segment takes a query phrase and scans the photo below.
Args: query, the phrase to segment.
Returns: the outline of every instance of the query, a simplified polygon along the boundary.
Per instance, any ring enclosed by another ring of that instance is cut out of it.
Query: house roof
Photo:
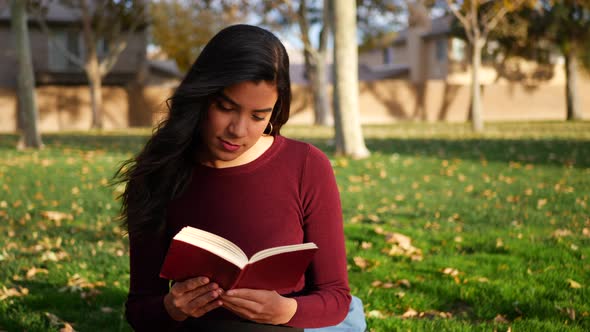
[[[79,10],[71,8],[62,4],[58,2],[50,2],[47,10],[46,17],[46,21],[52,23],[75,23],[79,22],[81,18],[81,14]],[[1,6],[1,0],[0,2],[0,21],[10,21],[10,6]],[[29,15],[29,21],[34,20],[33,16]]]
[[[44,17],[46,22],[53,25],[66,25],[79,24],[81,20],[81,10],[67,6],[58,1],[52,1],[47,3],[47,10]],[[10,8],[9,1],[5,0],[0,0],[0,24],[10,24],[11,17],[10,14]],[[28,22],[36,22],[35,16],[28,14]],[[93,12],[95,2],[91,1],[89,4],[89,10]],[[145,26],[140,25],[139,30],[145,28]]]
[[[171,78],[183,78],[183,73],[179,69],[174,60],[155,60],[151,59],[153,60],[148,60],[148,64],[151,70],[156,71],[165,75]]]
[[[358,75],[359,81],[374,81],[384,79],[395,78],[409,74],[409,65],[389,64],[374,66],[370,66],[363,64],[359,64],[358,71]],[[306,85],[310,83],[305,76],[305,64],[290,64],[290,80],[292,84]],[[333,64],[327,64],[328,82],[333,83]]]
[[[421,34],[421,38],[431,38],[437,36],[443,35],[449,33],[452,21],[454,19],[452,15],[449,14],[435,18],[430,20],[430,26],[429,30]],[[399,32],[398,36],[393,42],[394,46],[395,45],[405,44],[408,32],[408,28],[407,28]]]

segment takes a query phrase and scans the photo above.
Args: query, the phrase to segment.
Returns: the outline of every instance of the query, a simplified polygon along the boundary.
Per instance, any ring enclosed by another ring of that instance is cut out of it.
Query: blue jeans
[[[349,311],[345,319],[338,325],[320,328],[307,328],[303,330],[306,332],[364,332],[366,329],[366,323],[364,314],[362,301],[358,297],[352,296],[352,300],[350,304]]]

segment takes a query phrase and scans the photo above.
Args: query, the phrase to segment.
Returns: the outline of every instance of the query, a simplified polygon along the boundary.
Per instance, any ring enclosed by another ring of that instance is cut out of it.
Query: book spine
[[[249,264],[247,264],[240,272],[239,274],[229,289],[226,290],[228,290],[236,288],[237,284],[238,286],[240,282],[243,277],[246,273],[245,273],[249,266]]]

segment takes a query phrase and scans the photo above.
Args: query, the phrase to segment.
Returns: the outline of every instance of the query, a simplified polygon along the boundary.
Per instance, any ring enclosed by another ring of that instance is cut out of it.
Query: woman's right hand
[[[216,308],[222,306],[222,302],[217,298],[222,294],[223,290],[219,288],[217,284],[211,281],[206,277],[197,277],[174,283],[169,292],[164,299],[164,305],[168,313],[174,320],[181,321],[189,317],[199,317]]]

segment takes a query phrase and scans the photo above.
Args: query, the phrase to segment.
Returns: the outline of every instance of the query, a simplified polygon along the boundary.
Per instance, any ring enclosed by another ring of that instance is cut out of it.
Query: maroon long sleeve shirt
[[[220,169],[196,165],[190,185],[184,193],[168,205],[167,213],[166,236],[137,238],[130,234],[130,289],[126,306],[127,320],[137,330],[160,330],[173,329],[184,324],[172,320],[164,308],[163,299],[169,290],[169,281],[159,278],[159,272],[172,236],[185,226],[193,226],[219,235],[235,243],[250,257],[254,253],[270,247],[307,242],[315,242],[319,248],[310,266],[295,288],[285,291],[282,295],[294,298],[298,303],[296,313],[286,325],[307,328],[328,326],[337,324],[345,318],[349,307],[350,297],[347,274],[341,205],[338,190],[330,163],[323,153],[309,144],[277,136],[271,147],[257,159],[244,165]],[[218,308],[197,319],[241,319],[224,308]]]

